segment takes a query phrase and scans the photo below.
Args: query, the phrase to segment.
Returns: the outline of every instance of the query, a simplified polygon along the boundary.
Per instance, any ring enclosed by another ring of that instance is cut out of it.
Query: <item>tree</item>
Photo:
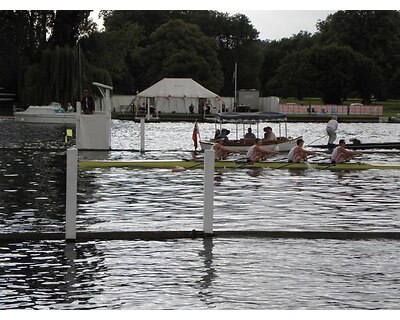
[[[147,86],[165,77],[187,77],[192,78],[211,90],[218,92],[222,85],[223,81],[223,77],[220,64],[217,58],[216,47],[215,43],[212,38],[207,37],[201,32],[197,26],[183,22],[182,20],[171,20],[157,29],[150,37],[149,44],[143,51],[143,67],[146,71],[146,81],[144,84]]]
[[[224,78],[223,85],[220,90],[220,94],[233,94],[233,88],[232,76],[234,69],[234,64],[238,63],[240,72],[238,72],[238,82],[244,86],[250,88],[259,88],[260,85],[258,77],[262,61],[261,52],[261,47],[258,41],[258,31],[251,25],[249,20],[245,15],[239,14],[231,16],[228,14],[215,11],[202,10],[188,11],[170,11],[166,10],[160,11],[149,11],[137,10],[133,11],[103,11],[104,21],[106,32],[124,29],[128,24],[135,23],[139,26],[141,35],[138,41],[138,50],[127,58],[127,62],[130,67],[131,75],[134,79],[137,86],[142,88],[158,80],[142,76],[145,72],[148,76],[147,69],[141,69],[145,66],[152,64],[146,57],[146,64],[135,57],[143,56],[145,49],[148,45],[153,45],[150,35],[163,25],[170,21],[178,19],[188,24],[192,24],[197,25],[200,31],[215,42],[216,46],[217,57],[221,66]],[[160,46],[159,49],[164,50]],[[182,58],[178,59],[182,62]],[[155,61],[156,64],[160,62]]]
[[[217,46],[218,58],[220,62],[224,76],[224,84],[221,90],[221,94],[226,95],[232,95],[234,92],[234,84],[232,79],[235,63],[238,65],[238,71],[237,78],[239,88],[245,89],[260,89],[260,85],[259,76],[262,63],[262,58],[261,45],[258,39],[258,32],[249,21],[248,17],[242,14],[236,14],[232,16],[228,14],[215,11],[190,11],[186,13],[188,19],[199,26],[200,30],[206,35],[215,39]]]
[[[0,75],[0,85],[5,87],[12,92],[22,92],[27,93],[28,89],[19,87],[19,85],[25,83],[26,77],[35,73],[42,58],[42,53],[50,47],[64,47],[65,45],[74,46],[80,37],[90,34],[93,30],[95,25],[89,17],[89,11],[63,11],[41,10],[19,10],[15,11],[2,11],[0,17],[0,38],[2,45],[0,48],[0,67],[2,71]],[[36,85],[32,83],[33,88]],[[65,91],[69,91],[68,87]]]
[[[96,31],[96,24],[89,18],[90,14],[90,10],[61,10],[55,12],[54,21],[54,25],[51,36],[48,41],[53,46],[61,46],[68,45],[71,47],[75,46],[81,37],[88,37]]]
[[[41,59],[39,63],[30,65],[20,77],[19,94],[22,105],[39,105],[48,104],[53,101],[57,101],[65,105],[69,102],[74,103],[79,98],[77,95],[80,75],[78,73],[78,59],[77,48],[71,48],[68,46],[60,47],[56,46],[55,48],[49,48],[42,51]],[[106,71],[92,66],[87,63],[82,56],[82,75],[83,77],[82,82],[86,88],[91,88],[93,81],[100,82],[111,85],[111,77]]]
[[[294,96],[301,100],[306,96],[311,96],[315,95],[317,96],[321,93],[315,89],[312,75],[316,73],[312,65],[309,60],[309,48],[300,52],[293,52],[287,55],[282,61],[277,69],[276,74],[266,85],[266,89],[269,95],[281,96],[282,97]]]
[[[299,52],[305,49],[312,47],[314,43],[314,41],[310,33],[304,32],[303,31],[295,35],[290,38],[284,38],[279,41],[264,42],[263,55],[263,61],[260,73],[260,79],[262,91],[262,95],[271,95],[270,89],[267,84],[277,73],[278,68],[285,57],[289,54],[295,52]]]
[[[136,85],[134,77],[140,69],[138,64],[140,59],[138,44],[141,36],[140,27],[135,23],[126,23],[122,28],[111,31],[103,32],[97,32],[90,37],[81,41],[81,47],[90,63],[101,68],[108,70],[112,76],[113,90],[121,94],[132,94],[132,91]]]
[[[384,88],[389,88],[388,82],[397,68],[399,62],[398,53],[400,50],[400,15],[399,11],[371,10],[369,11],[363,10],[357,11],[339,11],[334,14],[328,16],[326,20],[318,23],[317,27],[319,31],[318,38],[319,43],[324,45],[333,44],[348,46],[368,58],[370,58],[381,71],[381,79],[382,83],[379,91],[375,93],[378,98],[384,98],[384,94],[390,95],[390,91],[384,91]]]
[[[379,78],[379,70],[375,65],[371,59],[366,58],[359,53],[348,47],[334,45],[322,46],[316,45],[309,49],[306,49],[300,52],[295,52],[285,57],[278,69],[277,75],[268,83],[269,88],[284,96],[294,95],[300,99],[306,96],[316,95],[321,97],[326,104],[340,104],[347,97],[350,92],[354,92],[358,93],[367,101],[377,89],[377,83],[376,79]]]

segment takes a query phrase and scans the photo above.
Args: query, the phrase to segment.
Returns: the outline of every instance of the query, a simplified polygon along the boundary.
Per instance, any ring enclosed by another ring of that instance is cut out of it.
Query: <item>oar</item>
[[[318,138],[310,143],[309,143],[305,146],[309,146],[317,141],[318,141],[326,136],[326,133],[324,133],[324,135]]]
[[[256,162],[248,161],[250,162],[246,162],[242,164],[235,168],[236,169],[240,169],[249,165],[251,165],[255,163]]]
[[[172,172],[179,172],[186,171],[186,170],[195,168],[201,165],[204,165],[204,162],[202,161],[198,163],[197,163],[186,168],[179,166],[176,167],[172,169]]]
[[[246,166],[254,164],[254,163],[262,161],[262,160],[268,156],[268,154],[265,155],[256,161],[249,161],[242,164],[235,169],[240,169]],[[279,152],[279,147],[277,144],[274,148],[274,151]],[[248,159],[247,157],[245,158],[241,158],[244,159]],[[239,159],[235,161],[241,160]]]
[[[332,164],[327,166],[321,169],[326,169],[336,166],[337,164],[341,164],[339,163],[332,163]],[[361,155],[355,155],[350,158],[348,159],[350,160],[354,159],[356,157]]]
[[[272,169],[281,169],[297,163],[293,162],[289,162],[286,164]],[[306,162],[308,163],[308,160],[318,156],[319,155],[311,155],[313,156],[309,156]]]

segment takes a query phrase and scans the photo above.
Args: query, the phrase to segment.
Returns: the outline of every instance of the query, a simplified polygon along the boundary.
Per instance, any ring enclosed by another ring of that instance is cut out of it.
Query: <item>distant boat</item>
[[[360,150],[365,149],[363,150],[370,149],[400,149],[400,142],[383,142],[381,143],[362,143],[356,144],[352,143],[346,144],[346,149],[351,149]],[[325,144],[326,145],[309,145],[309,147],[326,149],[332,149],[338,146],[337,144],[333,144],[329,145]]]
[[[281,128],[280,126],[281,122],[285,122],[285,136],[279,136],[276,140],[268,141],[262,138],[262,147],[267,150],[274,150],[282,152],[285,152],[290,150],[297,145],[297,140],[301,138],[301,136],[295,138],[287,137],[286,116],[285,114],[277,112],[225,112],[221,113],[217,113],[215,121],[218,123],[221,129],[222,124],[231,123],[238,125],[248,125],[254,122],[257,126],[257,133],[258,131],[258,127],[261,122],[266,122],[271,121],[279,123],[279,132],[281,132]],[[226,143],[224,144],[227,148],[242,152],[247,152],[250,147],[254,144],[254,139],[247,139],[243,138],[241,139],[231,139]],[[215,140],[201,140],[200,143],[202,150],[211,149],[215,142]],[[235,129],[238,133],[238,128]]]
[[[37,123],[53,123],[76,124],[76,112],[65,112],[60,103],[53,102],[46,106],[29,106],[25,111],[16,109],[14,109],[14,118],[16,122]]]
[[[400,123],[400,113],[397,113],[396,116],[390,117],[389,120],[390,122],[399,123]]]

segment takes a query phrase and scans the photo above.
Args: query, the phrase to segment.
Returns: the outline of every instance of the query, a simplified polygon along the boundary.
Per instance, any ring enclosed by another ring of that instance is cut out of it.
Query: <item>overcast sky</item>
[[[337,11],[335,10],[250,10],[252,11],[243,10],[241,11],[227,11],[232,14],[237,13],[241,13],[247,16],[251,22],[251,23],[259,32],[259,38],[262,40],[278,40],[282,38],[288,38],[295,34],[299,33],[301,31],[307,31],[314,34],[317,31],[316,24],[318,20],[324,21],[328,15]]]

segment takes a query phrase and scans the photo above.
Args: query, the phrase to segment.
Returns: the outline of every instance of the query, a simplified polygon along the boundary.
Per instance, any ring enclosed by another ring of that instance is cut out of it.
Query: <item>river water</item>
[[[215,238],[159,241],[93,241],[67,244],[63,241],[30,241],[0,245],[0,309],[256,309],[397,309],[400,296],[400,251],[399,242],[394,240],[321,240],[246,238]],[[257,170],[224,170],[215,173],[214,230],[390,231],[399,231],[400,224],[399,201],[400,170],[376,170],[343,172],[308,170],[298,171],[265,169]],[[85,231],[202,230],[203,170],[192,170],[178,173],[163,169],[144,170],[121,168],[79,170],[77,229]],[[62,149],[65,129],[62,125],[41,126],[15,123],[11,120],[0,120],[0,232],[63,232],[65,216],[65,153]],[[133,150],[140,150],[139,123],[112,120],[112,149],[119,151],[99,152],[80,152],[79,157],[115,159],[171,159],[192,157],[192,123],[146,123],[146,151],[143,155]],[[400,141],[399,125],[375,123],[351,124],[340,123],[338,138],[356,137],[365,142]],[[324,124],[288,123],[288,133],[292,136],[303,135],[306,144],[324,136]],[[377,163],[400,163],[399,152],[378,150],[374,153],[366,151],[358,161]],[[212,137],[214,124],[199,124],[201,138]],[[325,136],[315,143],[327,143]]]

